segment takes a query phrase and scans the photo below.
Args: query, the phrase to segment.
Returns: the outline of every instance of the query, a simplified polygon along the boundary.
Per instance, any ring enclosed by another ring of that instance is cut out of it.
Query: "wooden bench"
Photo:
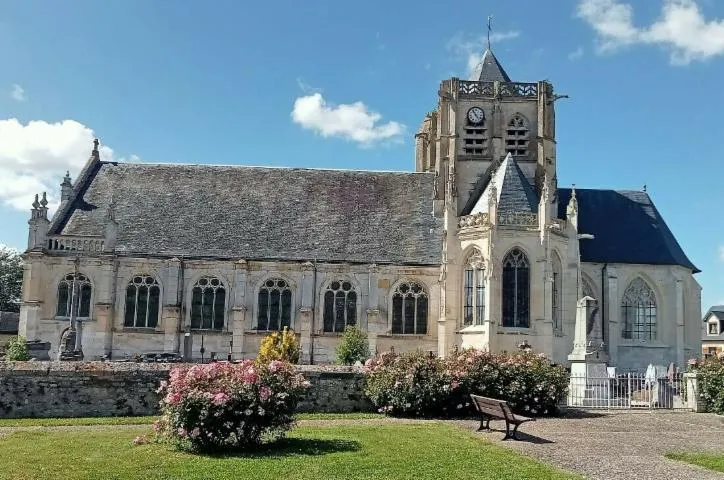
[[[489,429],[489,423],[491,419],[500,419],[506,421],[506,433],[504,440],[510,438],[517,440],[517,430],[520,424],[530,421],[534,421],[535,419],[514,414],[510,408],[506,401],[471,394],[471,398],[476,410],[480,413],[481,421],[478,431]],[[513,425],[512,431],[509,427]]]

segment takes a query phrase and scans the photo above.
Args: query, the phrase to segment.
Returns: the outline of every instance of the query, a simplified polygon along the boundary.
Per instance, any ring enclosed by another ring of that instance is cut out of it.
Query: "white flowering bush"
[[[162,416],[154,425],[154,429],[159,436],[172,442],[182,449],[204,452],[249,449],[266,441],[282,437],[294,425],[296,405],[310,384],[289,363],[277,360],[266,363],[256,363],[249,360],[236,364],[221,362],[206,364],[177,366],[171,370],[168,383],[163,381],[158,391],[163,396],[160,402]]]
[[[568,375],[565,368],[551,364],[544,356],[530,353],[504,354],[493,354],[478,350],[470,349],[455,352],[445,359],[430,356],[421,352],[399,355],[384,353],[367,361],[365,365],[366,383],[366,393],[380,412],[398,416],[433,417],[464,417],[475,414],[469,398],[471,393],[508,401],[513,410],[528,416],[553,415],[566,392],[568,384]]]

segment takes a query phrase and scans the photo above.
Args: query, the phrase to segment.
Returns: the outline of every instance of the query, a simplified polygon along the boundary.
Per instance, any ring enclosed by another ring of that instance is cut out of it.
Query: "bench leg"
[[[517,431],[519,424],[515,424],[512,429],[511,431],[510,427],[510,423],[506,422],[506,434],[503,440],[511,439],[515,440],[519,440],[518,436],[517,435]]]
[[[477,431],[488,430],[489,430],[489,427],[490,417],[486,416],[481,416],[480,426],[479,427]]]

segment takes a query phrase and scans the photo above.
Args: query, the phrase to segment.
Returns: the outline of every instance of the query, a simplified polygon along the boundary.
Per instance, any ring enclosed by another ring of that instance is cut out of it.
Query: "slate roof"
[[[678,265],[691,269],[695,274],[701,271],[688,259],[646,192],[587,189],[576,189],[579,210],[578,229],[580,233],[592,234],[596,237],[591,240],[582,240],[580,244],[581,260],[585,262],[646,264],[661,265]],[[566,218],[566,209],[571,196],[571,189],[559,188],[558,218]]]
[[[482,62],[481,72],[478,80],[488,82],[498,81],[501,82],[511,82],[510,78],[491,50],[487,49],[483,55]]]
[[[84,188],[78,187],[79,196],[61,217],[55,218],[51,227],[67,235],[103,235],[109,204],[113,198],[115,218],[118,224],[116,251],[125,254],[162,255],[258,259],[343,261],[386,264],[440,265],[441,258],[442,220],[432,216],[432,203],[434,174],[231,166],[101,163]]]
[[[472,210],[471,213],[487,212],[491,190],[491,184],[495,184],[497,193],[498,211],[503,213],[512,212],[520,212],[533,213],[537,212],[538,201],[537,196],[529,182],[510,153],[509,152],[499,167],[492,176],[492,181],[488,183]]]

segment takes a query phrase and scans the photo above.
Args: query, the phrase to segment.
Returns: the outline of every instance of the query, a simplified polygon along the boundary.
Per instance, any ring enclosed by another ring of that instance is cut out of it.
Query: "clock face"
[[[470,123],[476,125],[481,124],[484,120],[485,115],[483,110],[479,107],[472,107],[468,112],[467,116]]]

